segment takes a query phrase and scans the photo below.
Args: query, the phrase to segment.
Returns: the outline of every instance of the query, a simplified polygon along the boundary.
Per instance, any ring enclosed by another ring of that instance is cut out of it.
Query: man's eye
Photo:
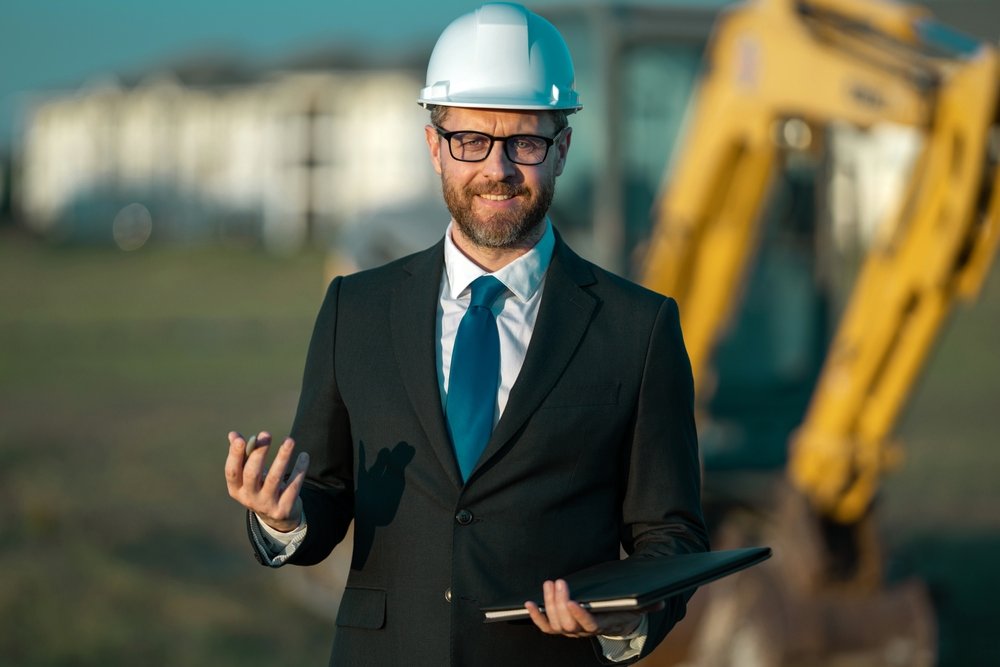
[[[470,136],[466,137],[464,136],[460,138],[460,144],[463,148],[472,149],[484,148],[489,143],[488,139],[482,136]]]

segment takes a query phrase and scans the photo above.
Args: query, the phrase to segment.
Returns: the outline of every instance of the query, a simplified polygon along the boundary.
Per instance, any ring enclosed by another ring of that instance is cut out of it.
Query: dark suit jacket
[[[479,607],[522,589],[619,556],[621,545],[636,558],[705,550],[708,544],[700,509],[700,471],[693,415],[693,383],[674,302],[608,273],[581,259],[558,238],[529,349],[505,410],[474,472],[463,486],[448,436],[437,381],[435,316],[443,263],[443,243],[383,267],[333,280],[319,314],[309,351],[292,437],[311,455],[310,472],[302,494],[308,527],[306,539],[289,562],[309,565],[325,558],[355,520],[354,560],[339,613],[331,663],[340,666],[575,666],[602,663],[596,641],[547,636],[528,623],[484,624]],[[648,653],[684,613],[685,600],[679,598],[663,612],[650,615]]]

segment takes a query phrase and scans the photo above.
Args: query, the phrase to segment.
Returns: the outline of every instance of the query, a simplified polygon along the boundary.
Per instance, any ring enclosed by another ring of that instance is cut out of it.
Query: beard
[[[519,247],[544,219],[554,196],[555,178],[543,184],[537,192],[524,187],[503,182],[466,187],[452,185],[442,176],[442,189],[446,204],[456,224],[464,235],[473,243],[481,247],[499,249]],[[475,197],[480,194],[490,194],[525,197],[524,203],[515,210],[497,212],[488,215],[478,216],[473,209]]]

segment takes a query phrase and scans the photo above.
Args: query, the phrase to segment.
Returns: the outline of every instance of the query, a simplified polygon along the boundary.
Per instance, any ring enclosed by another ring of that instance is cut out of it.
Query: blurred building
[[[414,101],[420,80],[407,70],[280,70],[247,81],[200,81],[170,72],[149,76],[129,86],[111,80],[87,85],[76,91],[36,100],[25,113],[18,208],[27,225],[38,232],[80,240],[97,240],[155,236],[182,240],[259,237],[272,249],[295,249],[310,239],[327,240],[347,221],[373,207],[400,202],[425,191],[433,176],[422,137],[426,114]]]

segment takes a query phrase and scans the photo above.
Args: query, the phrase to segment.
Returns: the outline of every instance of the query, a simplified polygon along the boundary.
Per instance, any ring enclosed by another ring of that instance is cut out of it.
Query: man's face
[[[433,126],[426,126],[425,132],[434,168],[441,175],[444,198],[460,232],[473,244],[489,248],[511,248],[520,245],[543,220],[552,200],[556,178],[563,170],[570,141],[571,130],[567,128],[560,133],[543,162],[537,165],[517,165],[507,157],[502,142],[495,142],[488,156],[481,162],[463,162],[452,157],[446,140],[440,137]],[[446,131],[475,131],[502,137],[524,134],[552,137],[556,135],[551,117],[547,112],[489,110],[452,107],[441,124]]]

